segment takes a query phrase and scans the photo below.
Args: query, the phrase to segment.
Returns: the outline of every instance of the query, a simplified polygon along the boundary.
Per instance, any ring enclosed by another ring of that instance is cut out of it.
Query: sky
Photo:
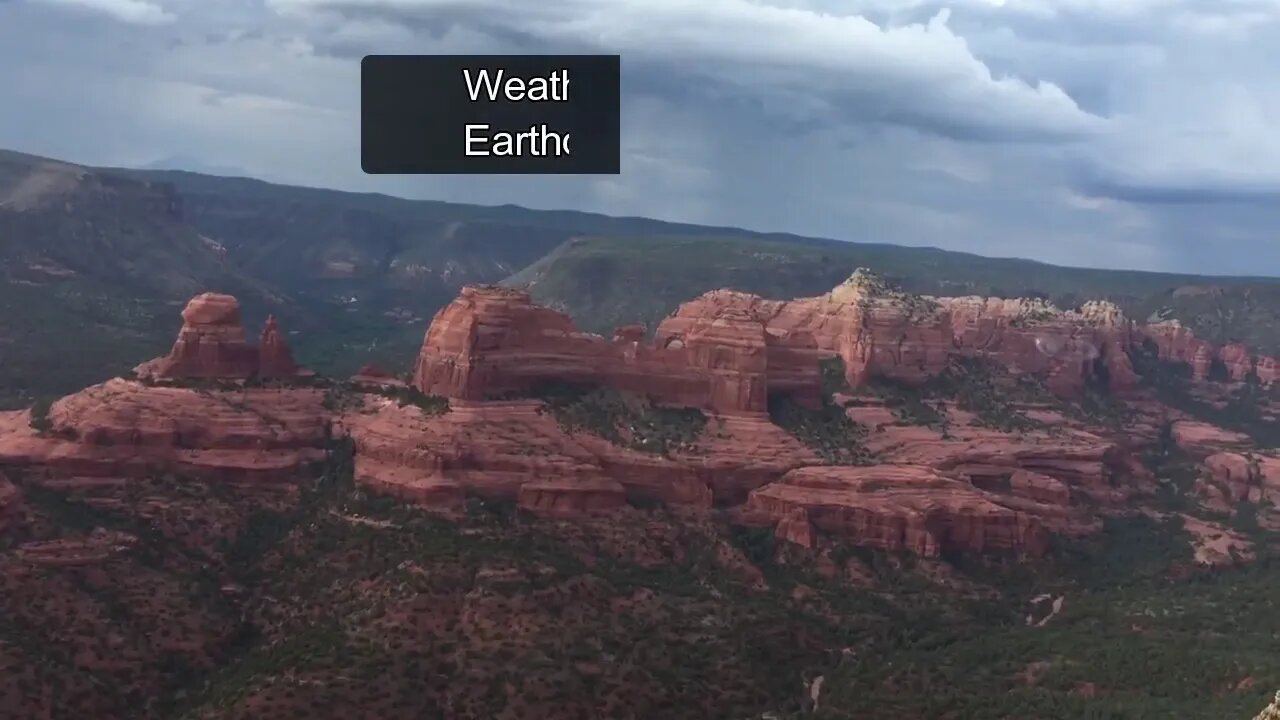
[[[0,146],[90,165],[179,168],[289,183],[451,201],[581,210],[864,241],[927,246],[1073,265],[1222,274],[1280,275],[1280,103],[1280,0],[590,0],[0,0]],[[370,53],[559,53],[620,53],[623,67],[622,173],[615,176],[366,176],[359,163],[359,61]]]

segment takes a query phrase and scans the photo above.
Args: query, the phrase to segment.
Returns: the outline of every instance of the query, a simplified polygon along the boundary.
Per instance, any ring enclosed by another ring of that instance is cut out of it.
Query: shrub
[[[696,408],[673,408],[656,405],[651,399],[611,389],[550,382],[534,388],[527,395],[543,399],[561,427],[568,433],[584,431],[597,435],[615,444],[635,450],[668,456],[674,453],[693,450],[708,421],[706,415]]]
[[[52,401],[46,398],[42,398],[34,403],[31,409],[31,417],[28,425],[38,432],[43,433],[52,429],[53,425],[49,415],[52,403]]]
[[[861,441],[868,435],[866,429],[849,418],[844,410],[825,399],[821,409],[815,410],[802,406],[789,396],[774,395],[769,397],[769,414],[773,422],[816,451],[826,463],[836,465],[862,465],[871,463],[871,456]]]

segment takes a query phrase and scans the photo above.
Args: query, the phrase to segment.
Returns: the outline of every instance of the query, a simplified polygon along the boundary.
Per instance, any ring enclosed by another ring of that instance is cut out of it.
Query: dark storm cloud
[[[373,2],[286,0],[275,5],[292,10],[335,13],[349,20],[376,20],[440,34],[446,28],[465,27],[503,47],[625,53],[628,59],[654,66],[675,79],[696,74],[697,82],[717,81],[727,88],[753,96],[772,93],[783,99],[790,115],[806,111],[833,122],[865,121],[915,125],[959,139],[987,139],[1004,136],[1051,141],[1074,137],[1100,129],[1101,120],[1080,110],[1070,98],[1052,83],[994,76],[948,28],[945,11],[914,25],[883,28],[857,15],[829,16],[744,2],[685,3],[620,0],[610,3],[518,3],[507,0],[472,0],[468,2]]]
[[[1204,206],[1266,204],[1273,204],[1280,199],[1280,188],[1259,188],[1251,191],[1248,187],[1233,186],[1228,188],[1196,187],[1161,187],[1129,186],[1101,181],[1086,181],[1079,184],[1082,189],[1096,196],[1103,196],[1135,204]]]
[[[1276,1],[1203,3],[1180,0],[962,0],[946,3],[905,0],[467,0],[219,0],[0,0],[0,144],[86,163],[221,168],[278,181],[469,202],[566,208],[1019,256],[1071,264],[1237,273],[1280,272],[1280,252],[1272,241],[1280,215],[1271,201],[1280,185],[1280,143],[1271,123],[1280,113],[1280,90],[1271,79],[1280,59]],[[366,53],[599,52],[624,55],[623,174],[603,177],[370,177],[359,172],[358,58]],[[1215,237],[1231,251],[1205,249]]]

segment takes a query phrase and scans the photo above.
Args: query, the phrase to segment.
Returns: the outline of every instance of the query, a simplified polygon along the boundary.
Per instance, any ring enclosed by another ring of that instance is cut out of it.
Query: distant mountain
[[[244,273],[227,259],[225,249],[184,221],[181,199],[172,187],[18,153],[0,151],[0,311],[0,402],[11,404],[47,390],[69,390],[123,370],[167,345],[182,302],[204,289],[223,288],[244,298],[256,318],[267,312],[295,315],[286,296]]]
[[[188,155],[179,154],[165,157],[155,161],[138,166],[142,170],[169,170],[184,171],[211,175],[231,177],[247,177],[252,174],[239,167],[206,163]]]
[[[202,288],[232,292],[242,298],[251,328],[266,311],[278,312],[303,362],[324,372],[347,373],[369,358],[391,369],[407,370],[430,317],[466,283],[528,284],[537,299],[568,311],[588,330],[639,320],[653,324],[683,300],[717,287],[731,287],[780,298],[823,293],[863,265],[918,293],[951,295],[1045,296],[1066,307],[1099,297],[1114,299],[1139,320],[1152,316],[1179,318],[1207,339],[1243,341],[1280,355],[1280,281],[1057,267],[1027,260],[989,258],[947,250],[834,240],[578,212],[407,200],[388,196],[279,185],[256,180],[163,169],[95,169],[4,151],[0,156],[0,312],[0,387],[7,390],[1,401],[71,390],[162,350],[177,327],[180,303]],[[94,349],[68,360],[69,347]]]
[[[1061,267],[1027,260],[990,258],[936,249],[743,234],[697,237],[669,236],[589,238],[571,240],[505,281],[508,285],[528,287],[538,301],[571,312],[582,326],[601,332],[618,323],[644,321],[652,326],[685,299],[712,288],[729,287],[776,298],[812,296],[828,291],[860,266],[871,268],[905,289],[922,294],[1045,298],[1066,309],[1090,299],[1110,299],[1137,320],[1176,318],[1196,329],[1198,335],[1220,343],[1238,339],[1273,352],[1280,350],[1280,281]]]
[[[987,257],[938,249],[843,241],[569,211],[539,211],[511,205],[479,206],[277,185],[249,179],[212,177],[186,172],[123,171],[146,180],[171,183],[183,197],[189,222],[228,247],[250,273],[302,295],[365,309],[372,318],[428,316],[466,282],[531,284],[538,299],[571,312],[586,329],[607,330],[612,323],[659,320],[683,298],[720,287],[733,287],[778,297],[818,294],[833,286],[857,266],[867,266],[917,292],[947,295],[1045,296],[1068,308],[1092,298],[1112,298],[1141,320],[1159,313],[1180,318],[1204,336],[1220,341],[1239,340],[1280,352],[1280,301],[1267,298],[1280,287],[1277,280],[1061,267],[1028,260]],[[1205,296],[1178,290],[1182,288],[1227,288],[1220,307],[1208,307]],[[417,341],[420,328],[409,337],[369,337],[370,343],[391,341],[398,352]],[[1255,303],[1242,313],[1231,309],[1246,290]]]

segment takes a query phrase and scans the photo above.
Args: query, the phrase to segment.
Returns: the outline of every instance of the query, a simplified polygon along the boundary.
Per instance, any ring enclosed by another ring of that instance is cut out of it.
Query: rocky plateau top
[[[1254,457],[1249,439],[1194,420],[1143,395],[1134,353],[1190,366],[1193,380],[1204,380],[1219,363],[1230,382],[1273,383],[1276,360],[1234,345],[1215,348],[1174,323],[1139,325],[1103,301],[1066,312],[1040,300],[916,296],[893,289],[863,269],[826,295],[775,301],[732,290],[716,290],[684,303],[648,335],[644,326],[622,326],[609,339],[577,330],[568,315],[535,304],[523,289],[468,286],[432,319],[408,385],[369,365],[349,383],[318,380],[298,366],[275,318],[268,318],[257,346],[249,344],[234,296],[199,294],[184,309],[177,339],[168,355],[139,365],[132,379],[117,378],[57,401],[41,418],[34,410],[0,415],[0,464],[34,468],[51,479],[128,478],[166,469],[245,483],[294,482],[334,437],[349,437],[356,447],[356,482],[443,512],[459,512],[469,496],[509,499],[536,513],[565,516],[609,511],[630,503],[657,502],[704,510],[726,506],[746,522],[775,527],[780,539],[813,548],[827,538],[933,557],[953,550],[1029,556],[1044,554],[1052,535],[1080,536],[1098,531],[1104,514],[1129,512],[1155,489],[1155,479],[1139,458],[1167,425],[1176,444],[1203,460],[1203,501],[1220,505],[1268,496],[1280,486],[1280,460]],[[1015,427],[996,426],[962,399],[938,397],[934,423],[904,422],[879,387],[929,388],[975,361],[1012,378],[1036,378],[1049,393],[1005,404],[1027,421]],[[1099,393],[1128,404],[1134,420],[1121,430],[1074,418],[1060,403]],[[0,523],[20,494],[0,481]],[[805,419],[790,425],[773,412],[787,402]],[[1227,554],[1205,545],[1204,562],[1224,562]],[[563,398],[547,389],[579,388]]]

